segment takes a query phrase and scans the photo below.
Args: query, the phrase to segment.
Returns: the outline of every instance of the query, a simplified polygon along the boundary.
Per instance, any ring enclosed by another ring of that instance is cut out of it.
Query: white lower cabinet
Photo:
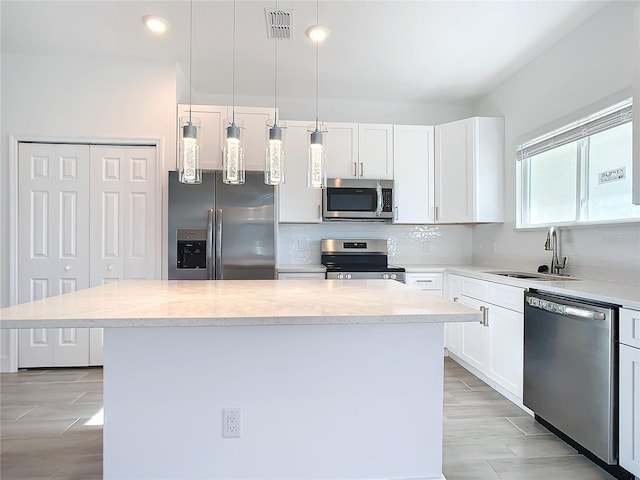
[[[518,399],[522,399],[523,373],[523,301],[524,289],[456,275],[448,275],[447,286],[447,297],[477,310],[484,310],[483,322],[477,323],[447,324],[448,330],[445,340],[447,349],[452,356],[473,369],[491,384]]]
[[[443,273],[437,273],[427,272],[421,273],[405,273],[405,282],[407,285],[425,292],[443,297]]]
[[[321,272],[284,272],[282,273],[278,273],[278,280],[325,280],[325,274]]]
[[[489,353],[489,346],[490,338],[489,331],[484,324],[473,322],[466,322],[462,324],[462,344],[461,357],[471,365],[476,368],[484,372],[488,370],[490,351]],[[475,299],[464,296],[460,296],[459,303],[476,310],[480,310],[484,303]]]
[[[523,373],[523,314],[500,306],[490,304],[486,307],[488,311],[488,325],[490,350],[489,361],[489,375],[518,397],[522,399]]]
[[[625,309],[621,309],[620,314],[619,378],[619,462],[621,466],[636,476],[640,478],[640,311]]]

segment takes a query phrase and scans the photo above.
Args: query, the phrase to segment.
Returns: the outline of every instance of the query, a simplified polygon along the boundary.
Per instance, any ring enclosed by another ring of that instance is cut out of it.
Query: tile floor
[[[102,478],[102,426],[86,424],[102,407],[102,370],[98,368],[72,369],[32,370],[0,375],[0,479],[7,480],[73,479],[89,480]],[[444,415],[444,474],[448,480],[519,479],[569,480],[612,479],[609,475],[538,424],[528,415],[450,359],[445,360]]]

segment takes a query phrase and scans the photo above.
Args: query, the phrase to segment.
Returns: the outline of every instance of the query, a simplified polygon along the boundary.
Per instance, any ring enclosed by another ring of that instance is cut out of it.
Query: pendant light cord
[[[276,30],[277,34],[273,35],[275,44],[274,49],[274,111],[274,127],[278,126],[277,125],[277,74],[278,52],[278,41],[280,32],[279,25]],[[275,14],[276,18],[279,18],[278,11],[278,1],[276,0],[275,5]],[[272,34],[274,33],[272,30]]]
[[[189,5],[189,15],[190,19],[189,24],[189,85],[190,89],[189,94],[189,106],[190,104],[189,113],[189,123],[191,126],[192,120],[192,21],[193,17],[192,12],[192,0],[190,0]]]
[[[316,131],[318,131],[318,107],[319,85],[319,41],[316,41]],[[316,0],[316,29],[319,24],[319,0]]]
[[[233,32],[232,61],[232,121],[232,125],[235,125],[235,59],[236,37],[236,0],[233,0]]]

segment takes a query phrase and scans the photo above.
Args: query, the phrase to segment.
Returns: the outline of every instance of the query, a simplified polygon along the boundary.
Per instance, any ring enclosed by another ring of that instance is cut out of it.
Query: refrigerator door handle
[[[223,223],[223,209],[218,209],[216,213],[216,223],[215,240],[216,272],[215,279],[222,280],[224,277],[222,261],[222,245]]]
[[[212,280],[214,279],[214,250],[213,233],[214,211],[213,209],[208,209],[207,221],[206,242],[206,257],[207,279]]]

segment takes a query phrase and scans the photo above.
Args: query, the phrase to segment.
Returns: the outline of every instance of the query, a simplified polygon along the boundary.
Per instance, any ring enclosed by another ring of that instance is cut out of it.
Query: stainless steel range
[[[341,279],[345,280],[356,279],[392,279],[404,283],[405,279],[405,268],[388,265],[388,251],[386,239],[322,239],[321,244],[321,263],[327,268],[326,279]]]

